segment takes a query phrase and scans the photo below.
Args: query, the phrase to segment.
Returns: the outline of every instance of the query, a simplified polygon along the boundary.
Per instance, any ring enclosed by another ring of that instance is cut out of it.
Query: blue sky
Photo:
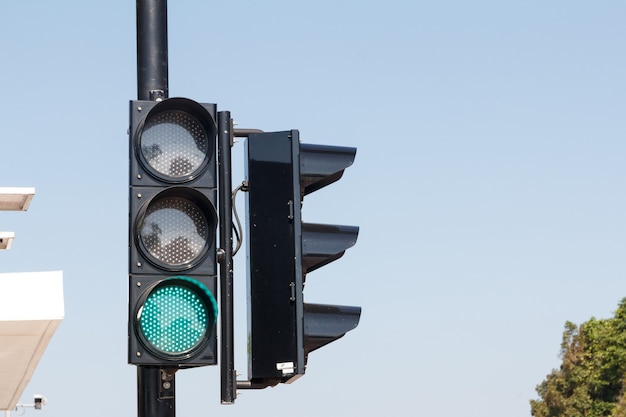
[[[290,2],[277,0],[221,2],[182,0],[169,3],[169,94],[217,104],[220,110],[229,110],[240,127],[274,130],[299,129],[302,142],[358,147],[356,159],[340,181],[306,198],[302,214],[307,222],[360,225],[359,241],[342,259],[308,276],[305,301],[363,306],[360,325],[341,340],[311,354],[306,375],[292,385],[241,393],[234,406],[219,405],[219,368],[215,366],[177,373],[177,411],[179,415],[240,415],[296,412],[303,417],[326,415],[403,415],[489,417],[530,416],[529,400],[536,397],[534,388],[560,361],[558,354],[564,322],[611,316],[626,291],[626,188],[624,115],[626,111],[625,4],[619,1],[357,1]],[[136,415],[135,367],[126,364],[128,167],[128,101],[136,98],[135,1],[84,2],[61,0],[54,2],[7,2],[0,13],[2,99],[0,103],[1,186],[36,186],[37,193],[27,213],[2,213],[0,228],[17,233],[13,249],[0,254],[2,272],[64,270],[66,316],[24,394],[24,403],[38,392],[49,398],[41,416]],[[245,260],[242,252],[236,263],[236,368],[246,377]],[[233,149],[235,184],[243,179],[243,143]]]

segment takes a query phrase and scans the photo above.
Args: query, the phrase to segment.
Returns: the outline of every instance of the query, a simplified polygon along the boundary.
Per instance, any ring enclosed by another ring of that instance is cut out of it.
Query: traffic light
[[[216,235],[217,226],[216,135],[216,106],[212,104],[201,104],[185,98],[173,98],[160,101],[130,101],[130,118],[129,277],[129,302],[128,363],[139,365],[181,368],[217,364],[216,320],[217,316],[216,292],[217,288]]]
[[[248,262],[248,307],[249,375],[250,381],[260,387],[291,382],[305,373],[308,353],[339,338],[358,325],[361,307],[313,304],[303,302],[303,293],[306,274],[339,258],[356,243],[359,227],[306,223],[302,223],[301,206],[303,197],[340,179],[344,171],[354,160],[356,149],[347,147],[300,144],[298,130],[249,134],[247,142],[248,216],[249,233]]]

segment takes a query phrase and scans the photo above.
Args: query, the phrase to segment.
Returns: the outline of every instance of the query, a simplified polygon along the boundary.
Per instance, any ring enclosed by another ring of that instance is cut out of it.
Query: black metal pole
[[[155,100],[164,99],[169,96],[168,87],[167,13],[167,0],[136,0],[137,58],[137,87],[139,100]],[[175,370],[167,370],[156,367],[137,366],[137,383],[138,417],[175,417]]]
[[[175,387],[174,372],[153,367],[137,366],[137,373],[138,413],[138,417],[175,417]]]
[[[168,86],[168,56],[167,33],[167,0],[136,0],[137,23],[137,60],[138,100],[155,100],[169,97]]]
[[[235,386],[233,389],[263,389],[276,384],[274,383],[270,383],[263,381],[256,381],[254,382],[250,380],[240,381],[236,381],[236,375],[233,373],[234,382]],[[251,134],[259,133],[263,133],[265,131],[258,129],[234,129],[231,124],[231,137],[247,137]]]
[[[231,166],[232,124],[229,111],[218,112],[218,152],[219,174],[219,190],[220,246],[222,250],[220,264],[221,353],[220,360],[221,382],[221,404],[233,404],[236,397],[236,378],[234,366],[234,335],[233,266],[232,202],[232,177]]]

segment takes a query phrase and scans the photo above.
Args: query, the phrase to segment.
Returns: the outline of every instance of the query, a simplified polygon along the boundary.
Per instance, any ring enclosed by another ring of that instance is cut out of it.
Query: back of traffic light
[[[130,101],[129,277],[129,297],[128,362],[136,365],[181,368],[217,364],[216,323],[218,309],[216,299],[217,286],[216,233],[217,227],[216,128],[216,106],[212,104],[201,104],[185,98],[173,98],[160,101]]]
[[[344,171],[354,160],[356,149],[347,147],[301,144],[298,130],[250,134],[247,141],[248,221],[248,307],[249,375],[251,386],[259,388],[293,381],[304,374],[309,353],[339,338],[358,325],[361,311],[360,307],[304,303],[303,292],[306,274],[339,258],[356,243],[359,227],[308,223],[302,221],[301,208],[303,197],[340,179]]]

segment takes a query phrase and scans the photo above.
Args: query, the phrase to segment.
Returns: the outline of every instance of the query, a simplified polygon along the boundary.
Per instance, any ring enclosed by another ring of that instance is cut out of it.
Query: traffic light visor
[[[181,271],[192,268],[204,259],[212,247],[216,224],[216,217],[214,208],[202,194],[192,189],[180,187],[171,187],[159,193],[146,203],[137,219],[137,235],[138,245],[141,251],[150,262],[160,268],[170,271]]]
[[[139,305],[136,318],[138,335],[145,348],[161,358],[174,360],[189,357],[202,348],[208,339],[207,334],[211,333],[215,325],[217,314],[217,304],[213,295],[202,283],[187,277],[173,277],[161,281],[148,291]]]
[[[158,179],[172,183],[182,183],[196,178],[206,169],[213,154],[215,130],[213,118],[208,114],[206,109],[199,104],[187,99],[170,99],[157,104],[146,116],[141,127],[137,132],[136,151],[142,164],[148,173]]]

